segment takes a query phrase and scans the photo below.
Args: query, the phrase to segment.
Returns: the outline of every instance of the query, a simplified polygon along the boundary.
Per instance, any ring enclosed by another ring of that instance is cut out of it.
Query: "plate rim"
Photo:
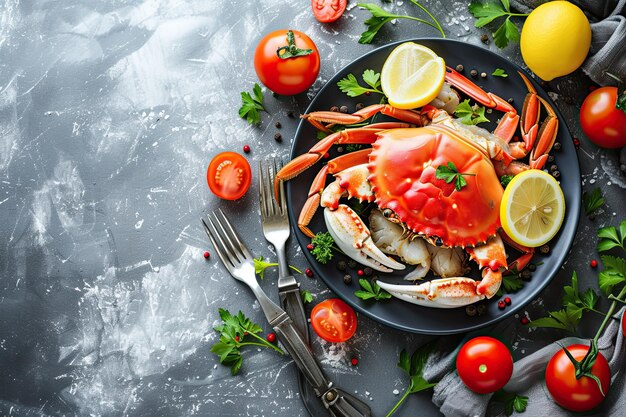
[[[294,234],[298,243],[311,267],[333,294],[347,303],[353,308],[371,319],[389,327],[411,333],[440,336],[471,332],[493,325],[515,314],[538,297],[541,292],[552,282],[565,262],[574,242],[580,218],[582,187],[580,180],[580,162],[578,158],[578,153],[574,152],[576,160],[575,169],[568,167],[568,175],[575,175],[575,187],[571,196],[574,202],[579,202],[568,208],[573,226],[568,226],[567,230],[561,229],[560,239],[567,239],[562,252],[557,255],[557,261],[551,269],[546,271],[546,278],[531,290],[525,301],[515,303],[500,314],[484,322],[466,325],[461,328],[440,330],[420,329],[396,323],[371,312],[364,306],[359,304],[335,291],[335,287],[320,269],[319,264],[305,248],[308,243],[302,240],[307,237],[294,227]],[[422,38],[410,38],[385,44],[378,47],[356,58],[336,72],[326,82],[314,96],[307,107],[305,113],[313,111],[313,104],[317,101],[318,97],[334,86],[340,73],[347,68],[359,63],[378,53],[384,49],[392,48],[406,42],[414,42],[418,43],[423,41],[449,43],[455,44],[463,48],[475,49],[506,61],[518,71],[527,76],[537,90],[548,102],[553,108],[558,118],[564,121],[565,119],[556,105],[547,93],[528,71],[521,67],[516,63],[495,52],[472,43],[468,43],[452,39],[424,37]],[[286,193],[288,212],[291,224],[296,226],[298,218],[291,203],[292,184],[289,180],[286,184]],[[290,160],[296,157],[296,140],[304,128],[306,121],[301,119],[296,130],[291,144],[290,155]],[[565,130],[565,135],[571,139],[572,135],[566,123],[562,122],[559,127]],[[415,305],[417,311],[431,307]],[[398,302],[407,302],[400,300],[394,300]]]

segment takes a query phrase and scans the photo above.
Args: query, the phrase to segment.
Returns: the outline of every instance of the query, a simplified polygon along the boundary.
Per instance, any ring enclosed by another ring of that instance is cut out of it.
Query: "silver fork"
[[[317,397],[321,400],[332,416],[339,417],[368,417],[372,415],[368,405],[358,401],[352,404],[351,397],[341,390],[333,386],[333,383],[326,379],[320,367],[302,336],[287,313],[272,301],[260,287],[255,277],[253,257],[221,210],[207,216],[208,222],[202,219],[203,226],[216,252],[230,274],[236,279],[248,285],[256,297],[270,325],[308,382],[312,385]]]

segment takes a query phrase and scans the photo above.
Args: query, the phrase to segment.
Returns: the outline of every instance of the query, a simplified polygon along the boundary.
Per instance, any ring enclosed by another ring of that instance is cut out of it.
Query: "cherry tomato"
[[[251,169],[249,164],[243,156],[234,152],[224,152],[215,156],[211,161],[208,167],[207,174],[207,180],[209,187],[214,194],[223,199],[234,200],[241,198],[249,188],[251,181]]]
[[[279,57],[278,50],[289,45],[288,36],[288,30],[278,30],[267,34],[259,43],[254,54],[254,63],[256,72],[261,82],[272,91],[281,95],[292,95],[300,93],[308,89],[316,79],[320,68],[320,60],[318,51],[313,41],[305,34],[296,30],[292,30],[295,42],[295,47],[301,49],[312,49],[310,54],[286,58]]]
[[[328,299],[316,305],[311,312],[311,323],[314,330],[320,337],[329,342],[343,342],[349,339],[354,335],[357,325],[357,319],[354,310],[343,301],[334,297],[333,299]]]
[[[562,348],[550,360],[546,369],[546,387],[557,404],[566,409],[577,412],[591,410],[600,404],[605,399],[596,382],[591,378],[584,376],[577,380],[575,376],[575,367]],[[599,352],[591,371],[600,380],[603,392],[607,395],[610,385],[610,370],[607,361],[603,355]],[[576,344],[567,347],[568,351],[576,360],[580,361],[588,351],[589,347],[581,344]]]
[[[623,314],[622,319],[622,328],[623,336],[626,337],[626,310]]]
[[[456,360],[456,366],[459,376],[464,384],[471,390],[480,394],[492,393],[502,388],[509,380],[512,374],[513,368],[513,360],[509,349],[500,341],[491,337],[485,336],[481,336],[472,339],[467,342],[461,347]]]
[[[333,22],[339,19],[345,10],[347,4],[347,0],[311,0],[311,5],[314,15],[318,21],[325,23]]]
[[[580,112],[580,120],[581,126],[585,134],[592,142],[601,147],[608,148],[617,148],[626,146],[626,112],[616,107],[618,95],[618,91],[617,87],[601,87],[593,91],[587,96],[582,105]]]

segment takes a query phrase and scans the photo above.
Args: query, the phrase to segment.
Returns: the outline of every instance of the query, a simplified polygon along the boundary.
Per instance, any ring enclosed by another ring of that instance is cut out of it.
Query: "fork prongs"
[[[207,215],[208,223],[201,219],[204,229],[208,236],[218,255],[222,261],[229,270],[242,262],[247,258],[252,260],[252,256],[247,248],[242,242],[239,236],[220,208],[211,215]]]
[[[261,212],[264,217],[268,217],[277,214],[284,214],[286,208],[284,192],[284,185],[281,181],[280,188],[280,202],[276,202],[273,193],[273,187],[274,177],[279,170],[281,165],[275,157],[265,168],[260,160],[259,164],[259,178],[260,200]],[[265,174],[264,171],[268,171]]]

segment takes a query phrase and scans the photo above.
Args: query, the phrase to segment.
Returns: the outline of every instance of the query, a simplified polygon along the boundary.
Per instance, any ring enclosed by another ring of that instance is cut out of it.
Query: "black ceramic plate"
[[[343,281],[343,273],[335,268],[336,261],[346,258],[339,254],[327,265],[319,264],[305,247],[311,241],[296,228],[295,235],[314,271],[337,295],[360,312],[384,324],[406,331],[439,335],[465,332],[489,325],[514,314],[532,300],[548,285],[563,263],[572,244],[580,212],[581,190],[579,166],[574,145],[561,115],[542,88],[533,80],[535,87],[541,96],[550,102],[561,121],[557,140],[561,145],[561,149],[552,151],[557,165],[568,172],[559,178],[566,200],[566,214],[560,233],[550,242],[551,252],[547,255],[536,255],[533,262],[540,263],[529,282],[520,290],[510,295],[514,304],[503,311],[497,308],[498,296],[483,302],[487,308],[486,313],[480,316],[468,317],[464,308],[444,309],[422,307],[396,299],[380,302],[365,302],[354,296],[358,286],[356,271],[352,271],[353,283],[347,286]],[[487,77],[474,80],[484,89],[495,93],[506,99],[513,98],[515,106],[521,114],[521,107],[527,90],[517,71],[524,71],[503,57],[477,46],[456,41],[441,39],[417,39],[412,41],[430,48],[445,60],[446,64],[454,68],[461,63],[467,75],[471,69],[488,73]],[[354,111],[356,103],[375,104],[381,98],[375,94],[351,98],[340,91],[336,83],[352,72],[360,81],[363,70],[370,69],[380,71],[385,60],[391,51],[402,41],[381,47],[359,58],[335,75],[321,90],[311,103],[307,111],[326,110],[333,106],[347,105],[350,111]],[[322,165],[318,163],[287,183],[286,191],[291,225],[297,224],[298,214],[306,199],[311,182]],[[316,130],[307,122],[301,120],[293,144],[291,158],[307,152],[316,142]],[[315,232],[326,230],[321,208],[311,222],[310,228]],[[387,282],[402,283],[402,274],[382,274],[378,275]],[[509,78],[501,78],[490,75],[497,68],[503,68]],[[480,276],[475,265],[470,275],[478,280]],[[495,111],[487,116],[494,121],[501,117]],[[493,131],[496,124],[481,125]],[[338,155],[333,148],[330,157]],[[516,255],[509,250],[510,257]]]

